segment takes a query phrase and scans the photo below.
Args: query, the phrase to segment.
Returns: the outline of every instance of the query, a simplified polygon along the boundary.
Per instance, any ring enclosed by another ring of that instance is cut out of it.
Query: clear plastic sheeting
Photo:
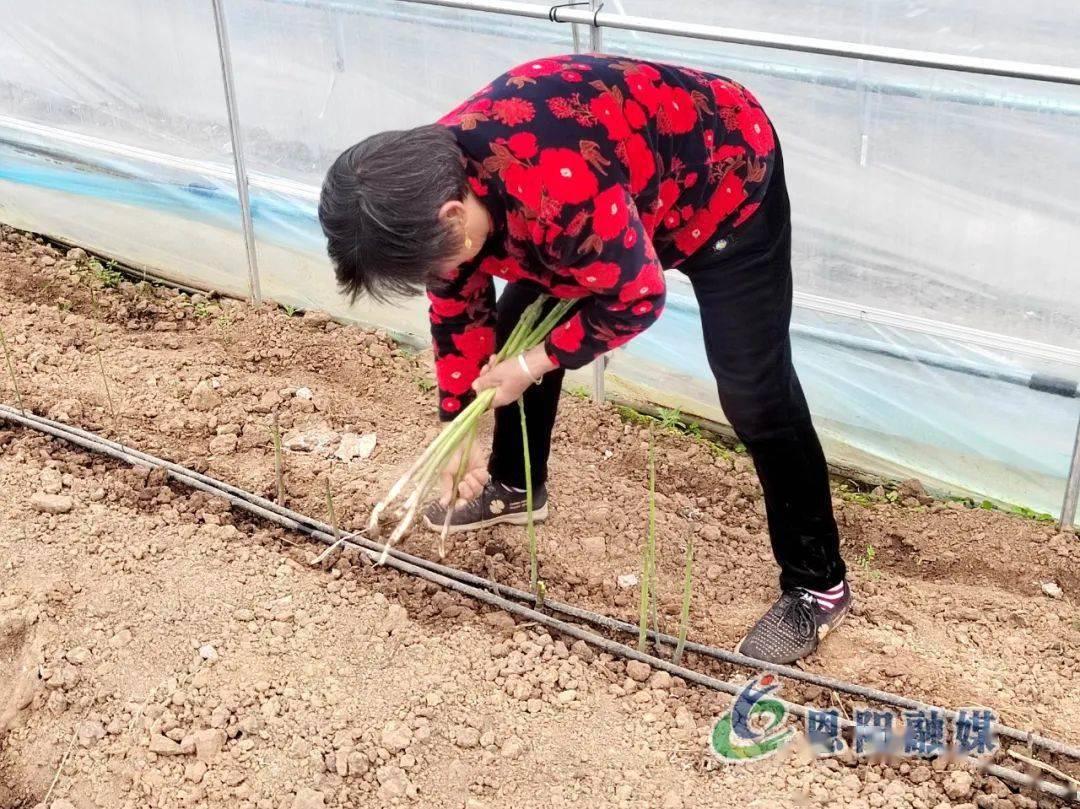
[[[940,488],[1058,512],[1080,407],[1069,386],[1080,379],[1080,279],[1068,248],[1080,238],[1080,150],[1076,149],[1080,88],[859,61],[608,29],[603,42],[608,52],[692,65],[736,78],[752,88],[778,126],[793,203],[796,312],[792,329],[796,364],[831,461],[895,477],[918,476]],[[0,39],[0,220],[87,247],[180,283],[245,296],[249,282],[211,0],[55,2],[8,1]],[[336,289],[314,212],[322,173],[341,149],[374,132],[431,122],[507,68],[537,56],[573,50],[570,24],[391,0],[224,0],[263,295],[275,301],[380,325],[422,344],[427,338],[423,301],[349,308]],[[737,2],[608,0],[605,11],[775,32],[1044,63],[1075,64],[1076,21],[1068,3],[1045,0],[1021,7],[1000,2]],[[722,421],[701,341],[697,310],[685,280],[673,272],[667,311],[656,326],[617,352],[609,368],[613,391]]]

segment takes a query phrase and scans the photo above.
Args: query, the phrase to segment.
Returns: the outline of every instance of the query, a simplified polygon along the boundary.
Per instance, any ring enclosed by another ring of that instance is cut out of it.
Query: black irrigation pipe
[[[192,488],[227,500],[230,504],[287,529],[304,533],[328,545],[346,544],[377,561],[383,545],[355,535],[334,536],[323,524],[238,488],[72,426],[0,405],[0,417],[134,466],[147,466],[164,470],[168,476]],[[480,577],[391,549],[387,566],[445,587],[582,641],[618,657],[643,662],[685,680],[732,696],[740,692],[737,686],[627,646],[499,595],[499,591],[524,596],[522,600],[533,601],[533,595],[512,588],[502,587]],[[776,673],[900,707],[926,708],[931,707],[896,695],[813,675],[790,667],[768,665],[753,659],[698,644],[686,643],[686,648],[740,665]],[[1064,800],[1079,801],[1076,789],[1041,780],[1030,775],[972,758],[966,761],[985,772],[1018,785],[1029,787]],[[1078,751],[1060,742],[1000,725],[994,725],[996,734],[1077,759]],[[624,622],[566,605],[557,605],[560,612],[616,631],[637,633],[637,628]],[[780,700],[790,713],[805,719],[809,712],[805,706]],[[851,720],[841,719],[841,729],[854,729]],[[650,633],[654,640],[676,639],[664,634]],[[556,609],[556,604],[545,602],[546,606]]]

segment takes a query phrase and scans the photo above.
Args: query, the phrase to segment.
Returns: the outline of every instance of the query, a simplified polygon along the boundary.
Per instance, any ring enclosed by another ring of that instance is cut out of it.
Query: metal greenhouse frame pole
[[[226,18],[223,4],[225,0],[211,0],[214,17],[231,142],[232,146],[237,194],[241,212],[242,226],[248,263],[250,298],[256,304],[261,303],[262,297],[258,265],[256,242],[250,205],[249,184],[239,120]]]
[[[1078,420],[1077,432],[1074,441],[1072,455],[1059,522],[1061,528],[1074,527],[1078,503],[1080,499],[1080,420]]]

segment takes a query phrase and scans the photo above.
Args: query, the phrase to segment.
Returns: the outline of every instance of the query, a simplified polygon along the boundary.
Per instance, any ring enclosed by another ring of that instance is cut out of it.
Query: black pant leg
[[[684,265],[700,307],[706,350],[724,412],[754,461],[764,495],[773,553],[781,569],[780,584],[784,589],[798,586],[822,589],[835,585],[847,572],[839,552],[839,537],[832,511],[827,467],[791,357],[789,330],[792,302],[790,209],[780,161],[774,172],[768,193],[759,210],[733,235],[710,243]]]
[[[556,416],[565,370],[557,369],[544,375],[542,384],[530,386],[523,396],[526,417],[533,487],[541,486],[546,482],[552,432]],[[512,487],[525,488],[525,477],[519,407],[516,403],[496,409],[492,451],[489,463],[489,472],[492,478]],[[509,284],[497,301],[496,341],[498,347],[502,347],[527,306],[534,302],[541,292],[538,288],[523,284]],[[552,307],[556,301],[550,300],[547,305]]]

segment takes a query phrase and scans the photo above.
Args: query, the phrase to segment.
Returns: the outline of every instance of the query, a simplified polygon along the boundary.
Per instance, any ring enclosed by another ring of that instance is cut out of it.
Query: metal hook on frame
[[[559,20],[558,21],[556,13],[559,8],[569,7],[583,5],[590,5],[590,0],[581,0],[578,2],[569,2],[553,5],[550,7],[548,12],[549,20],[553,22],[563,22]]]

